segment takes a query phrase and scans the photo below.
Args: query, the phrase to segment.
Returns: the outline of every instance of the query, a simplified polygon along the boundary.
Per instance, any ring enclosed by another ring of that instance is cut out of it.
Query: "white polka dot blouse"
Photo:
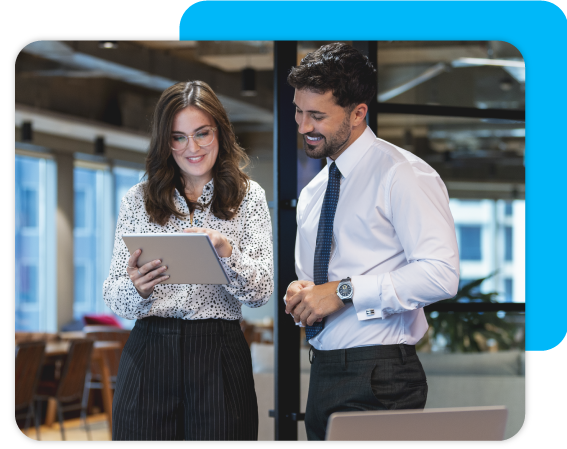
[[[110,309],[118,315],[127,319],[139,319],[150,316],[167,317],[192,320],[213,318],[231,320],[242,319],[241,306],[259,307],[267,303],[273,291],[273,247],[271,221],[264,191],[256,182],[250,180],[250,187],[235,216],[230,220],[219,219],[212,214],[208,205],[204,210],[195,210],[192,224],[189,217],[189,210],[184,198],[175,190],[174,201],[178,211],[188,215],[183,220],[172,216],[164,226],[151,222],[145,208],[142,183],[131,188],[122,200],[115,235],[114,247],[109,276],[104,283],[103,290],[104,301]],[[138,294],[126,270],[130,254],[122,238],[123,233],[175,233],[191,227],[199,227],[217,230],[227,237],[233,249],[231,257],[219,258],[229,277],[229,285],[167,284],[158,284],[151,295],[146,300]],[[208,204],[212,198],[214,185],[212,180],[206,184],[198,201],[202,204]]]

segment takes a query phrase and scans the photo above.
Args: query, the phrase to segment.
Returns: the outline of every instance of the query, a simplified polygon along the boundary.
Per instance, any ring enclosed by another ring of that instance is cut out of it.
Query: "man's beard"
[[[347,116],[335,134],[331,136],[327,142],[327,138],[321,135],[314,135],[309,137],[322,137],[324,141],[316,146],[308,144],[304,135],[303,139],[305,152],[308,157],[315,159],[320,159],[332,156],[342,150],[351,137],[350,121],[348,115]],[[310,133],[306,133],[308,136]]]

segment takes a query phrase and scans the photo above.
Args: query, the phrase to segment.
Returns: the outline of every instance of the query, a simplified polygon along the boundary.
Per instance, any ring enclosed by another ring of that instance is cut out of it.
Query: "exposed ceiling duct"
[[[520,83],[525,83],[525,65],[524,61],[500,59],[474,58],[458,58],[448,64],[443,62],[438,63],[428,68],[423,72],[412,79],[393,88],[378,94],[377,98],[379,102],[385,102],[437,76],[442,73],[454,68],[474,67],[483,66],[494,66],[501,67],[506,71]]]
[[[393,88],[379,94],[378,95],[378,101],[383,102],[387,101],[429,80],[444,72],[449,68],[446,64],[441,62],[429,68],[419,75],[411,80]]]
[[[74,51],[70,46],[58,41],[38,41],[28,45],[22,51],[29,54],[59,63],[71,69],[65,76],[86,76],[81,72],[88,71],[113,79],[161,92],[178,81],[155,75],[117,63],[109,61],[90,55]],[[258,123],[271,125],[273,121],[273,113],[264,109],[224,95],[217,95],[226,109],[232,122]]]

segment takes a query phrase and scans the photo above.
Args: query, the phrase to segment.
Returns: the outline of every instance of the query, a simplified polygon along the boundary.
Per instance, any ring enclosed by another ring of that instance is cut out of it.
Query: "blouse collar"
[[[197,202],[203,205],[208,205],[211,201],[213,196],[214,186],[214,181],[212,178],[203,188],[202,194],[197,200]],[[181,201],[182,197],[177,189],[174,189],[174,196],[182,205],[186,201]]]

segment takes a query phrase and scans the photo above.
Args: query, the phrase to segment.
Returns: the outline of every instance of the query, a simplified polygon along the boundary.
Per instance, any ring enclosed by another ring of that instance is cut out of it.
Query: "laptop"
[[[507,418],[507,409],[503,406],[489,406],[485,407],[468,407],[413,410],[373,411],[353,412],[341,412],[333,413],[329,418],[327,427],[326,440],[337,441],[478,441],[503,440]]]

